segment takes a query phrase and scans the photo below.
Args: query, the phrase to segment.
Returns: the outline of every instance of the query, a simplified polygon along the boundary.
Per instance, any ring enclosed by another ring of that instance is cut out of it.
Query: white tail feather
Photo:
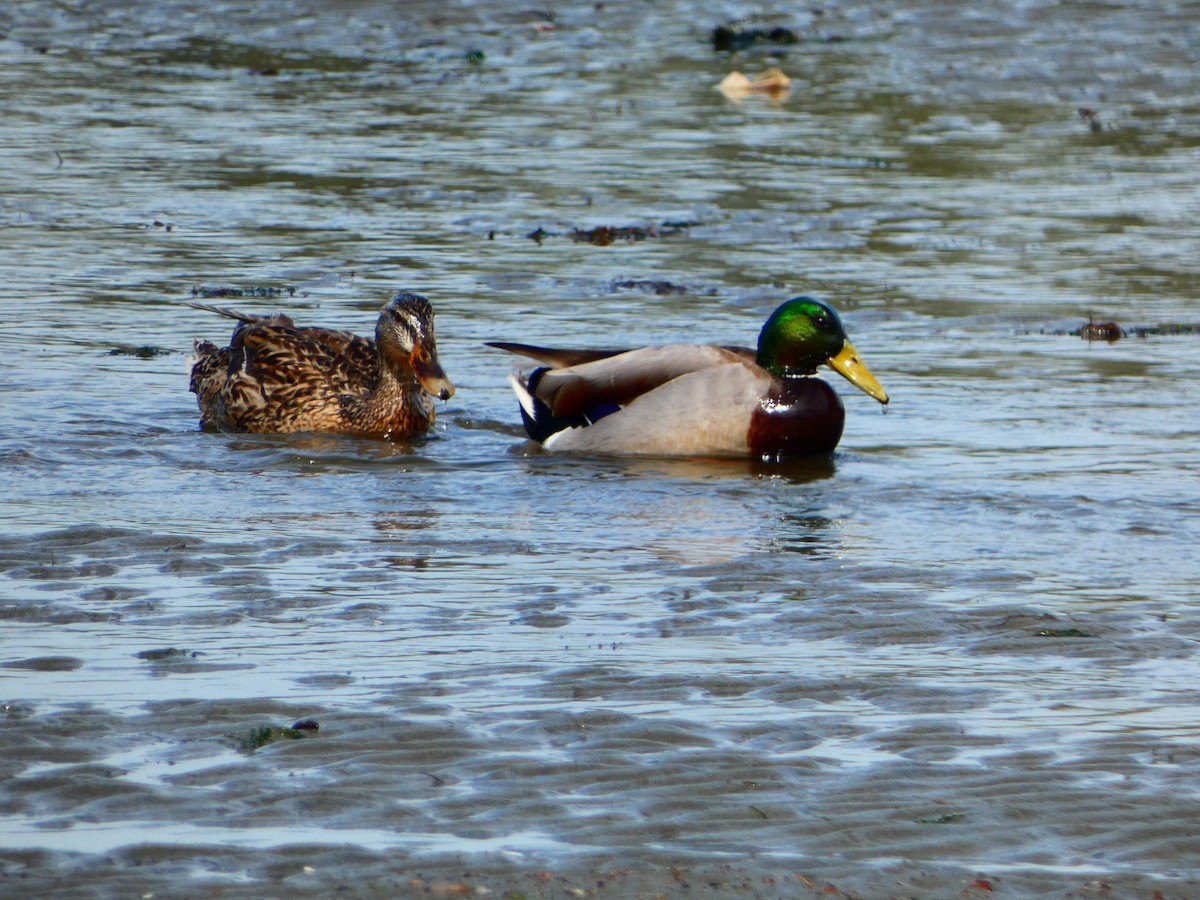
[[[533,397],[526,386],[522,381],[517,372],[511,372],[508,376],[508,380],[512,386],[522,408],[530,418],[536,420],[536,405]]]

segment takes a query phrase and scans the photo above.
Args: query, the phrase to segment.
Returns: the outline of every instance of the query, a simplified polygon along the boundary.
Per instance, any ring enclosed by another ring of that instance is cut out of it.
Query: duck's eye
[[[409,315],[402,311],[393,311],[393,319],[396,324],[405,330],[411,332],[415,333],[420,330],[417,324]]]

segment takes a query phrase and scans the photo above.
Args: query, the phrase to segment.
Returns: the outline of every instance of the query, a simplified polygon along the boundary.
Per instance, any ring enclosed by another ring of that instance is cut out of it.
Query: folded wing
[[[494,345],[545,362],[579,360],[566,366],[542,370],[526,381],[535,397],[544,404],[555,417],[570,417],[587,413],[595,408],[614,405],[624,407],[636,398],[686,374],[746,360],[738,349],[699,345],[673,345],[624,351],[562,351],[518,345]]]

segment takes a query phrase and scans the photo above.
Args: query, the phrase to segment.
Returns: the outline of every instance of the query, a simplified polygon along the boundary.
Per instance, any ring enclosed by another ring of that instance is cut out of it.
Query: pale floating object
[[[779,67],[772,67],[751,79],[740,72],[734,70],[722,80],[717,87],[724,94],[732,100],[740,100],[753,94],[765,94],[775,100],[781,100],[790,90],[791,80]]]

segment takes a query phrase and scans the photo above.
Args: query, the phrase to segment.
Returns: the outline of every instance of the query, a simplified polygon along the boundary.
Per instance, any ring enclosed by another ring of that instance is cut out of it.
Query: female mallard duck
[[[491,346],[538,360],[546,366],[510,375],[528,435],[549,450],[625,456],[703,456],[777,459],[785,456],[827,454],[835,448],[843,431],[844,408],[833,388],[814,376],[818,365],[827,364],[884,405],[888,395],[855,352],[834,309],[810,297],[797,297],[782,304],[766,322],[759,336],[757,351],[733,346],[677,345],[627,350],[576,351],[551,349],[496,341]]]
[[[438,362],[432,308],[426,297],[402,292],[381,309],[374,342],[347,332],[314,327],[298,327],[287,315],[256,316],[200,304],[189,305],[239,320],[228,348],[219,348],[208,342],[196,341],[190,388],[197,395],[202,429],[257,433],[330,432],[393,440],[429,430],[436,417],[431,397],[450,399],[455,389]]]

